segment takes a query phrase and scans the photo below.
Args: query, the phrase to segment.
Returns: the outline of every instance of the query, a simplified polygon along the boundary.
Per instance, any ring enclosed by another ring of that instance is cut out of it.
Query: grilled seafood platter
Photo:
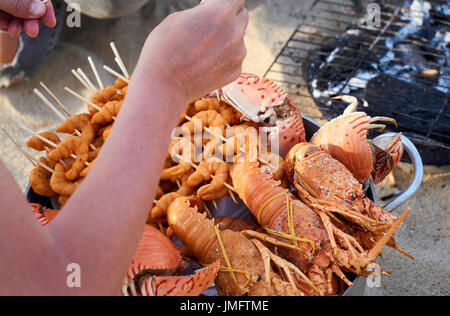
[[[379,182],[393,170],[402,157],[403,149],[400,136],[387,139],[368,140],[366,132],[371,129],[384,127],[378,121],[394,121],[387,118],[371,118],[362,112],[356,112],[355,100],[349,96],[340,97],[350,103],[348,110],[342,115],[324,126],[307,142],[300,108],[285,91],[269,80],[250,74],[242,74],[238,80],[186,106],[170,145],[153,205],[149,205],[148,220],[140,243],[123,283],[123,296],[200,295],[214,284],[219,295],[292,296],[315,296],[340,295],[353,284],[350,275],[369,276],[368,268],[380,254],[384,245],[393,248],[403,255],[411,256],[394,240],[395,231],[411,210],[407,209],[399,216],[389,213],[367,198],[363,189],[369,178]],[[93,93],[87,103],[87,112],[70,116],[53,132],[42,132],[31,137],[25,145],[43,154],[29,176],[30,186],[36,194],[59,201],[53,207],[64,211],[63,207],[88,175],[119,114],[127,92],[129,78],[119,78],[116,82]],[[251,221],[227,217],[215,218],[217,205],[215,201],[227,197],[236,203],[243,202]],[[60,212],[33,204],[32,211],[45,228]]]

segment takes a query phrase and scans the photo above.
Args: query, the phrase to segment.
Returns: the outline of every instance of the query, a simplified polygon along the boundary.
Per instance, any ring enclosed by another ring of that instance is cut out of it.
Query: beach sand
[[[186,9],[194,5],[199,1],[178,1],[154,0],[132,16],[111,20],[96,20],[83,16],[81,29],[64,29],[60,41],[47,60],[26,82],[8,89],[0,89],[0,125],[8,130],[23,145],[28,135],[16,127],[14,120],[18,117],[34,130],[54,130],[59,123],[58,119],[32,92],[33,88],[38,87],[40,81],[45,82],[57,95],[73,114],[85,111],[85,106],[63,91],[65,85],[90,96],[88,92],[70,73],[71,69],[81,67],[91,76],[87,57],[92,56],[99,69],[104,63],[117,69],[114,62],[114,57],[109,47],[111,40],[116,43],[128,69],[133,69],[136,65],[140,50],[149,32],[166,16],[171,12]],[[449,167],[438,168],[430,167],[426,169],[423,186],[415,197],[405,204],[414,210],[404,224],[398,231],[396,238],[400,246],[408,251],[415,257],[414,262],[390,249],[385,250],[379,262],[385,270],[393,270],[392,276],[382,278],[381,288],[366,289],[366,295],[450,295],[450,264],[448,224],[450,185]],[[247,0],[251,20],[246,36],[246,42],[248,49],[248,57],[244,65],[244,71],[262,75],[269,67],[298,24],[301,18],[313,1],[295,0]],[[26,189],[31,165],[14,147],[5,137],[0,137],[0,157],[15,177],[22,190]],[[412,177],[411,165],[401,164],[396,173],[400,188],[405,188]],[[386,195],[392,190],[387,182],[377,187],[380,196]],[[113,78],[102,70],[103,82],[112,82]]]

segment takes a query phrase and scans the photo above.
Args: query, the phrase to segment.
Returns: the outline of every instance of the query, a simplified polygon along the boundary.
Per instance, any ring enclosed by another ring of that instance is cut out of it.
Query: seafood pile
[[[140,244],[124,280],[123,295],[200,295],[214,283],[219,295],[339,295],[352,285],[347,273],[365,276],[369,274],[367,270],[386,245],[405,255],[411,256],[396,244],[393,234],[411,210],[397,217],[378,206],[365,196],[363,184],[370,179],[379,182],[395,168],[403,153],[400,135],[387,139],[367,140],[367,131],[372,128],[384,128],[378,121],[393,121],[383,117],[370,118],[364,112],[356,112],[355,99],[347,96],[341,98],[351,103],[345,113],[326,125],[307,143],[300,110],[284,90],[271,81],[249,74],[244,74],[232,84],[188,105],[179,121],[178,128],[172,139],[153,205],[149,207],[148,221]],[[123,103],[128,85],[119,78],[115,83],[91,95],[88,113],[71,116],[55,132],[70,134],[62,141],[56,133],[44,132],[26,142],[29,147],[46,154],[30,175],[30,185],[38,195],[57,198],[62,207],[89,173],[110,131]],[[223,217],[214,219],[207,204],[228,196],[237,203],[237,196],[243,201],[254,218],[254,222]],[[33,205],[33,212],[43,225],[47,225],[60,212]],[[196,274],[187,276],[185,270],[193,258],[197,265]],[[176,238],[183,243],[182,249],[173,244]]]

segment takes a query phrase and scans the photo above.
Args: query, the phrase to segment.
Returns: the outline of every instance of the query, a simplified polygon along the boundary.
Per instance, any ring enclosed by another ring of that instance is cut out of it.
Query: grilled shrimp
[[[188,179],[191,173],[189,173],[182,176],[179,187],[177,191],[168,193],[161,196],[152,209],[150,215],[149,221],[161,218],[166,214],[169,207],[173,202],[177,198],[190,195],[194,192],[194,188],[188,185]]]
[[[52,176],[50,180],[51,188],[52,186],[53,191],[63,196],[70,196],[74,193],[81,183],[81,181],[73,182],[69,181],[66,177],[66,172],[63,165],[59,163],[58,162],[55,166],[55,171]]]
[[[196,171],[188,178],[187,183],[190,187],[196,187],[202,183],[211,181],[210,183],[203,186],[198,189],[197,194],[202,200],[212,200],[220,198],[226,196],[228,193],[227,187],[226,189],[225,184],[228,180],[229,176],[229,169],[228,164],[215,158],[211,158],[211,159],[201,162]],[[212,182],[211,180],[211,176],[213,176]]]
[[[52,189],[50,182],[51,172],[46,169],[39,164],[30,172],[29,181],[30,185],[34,192],[39,195],[49,197],[53,197],[57,195]],[[42,163],[50,167],[50,168],[54,168],[54,162],[50,161],[43,157],[39,158],[39,160]]]
[[[166,165],[162,172],[161,176],[161,180],[169,180],[173,182],[182,178],[186,174],[191,172],[193,167],[192,163],[194,160],[194,145],[189,141],[183,138],[173,138],[170,145],[169,150],[169,156],[167,159]],[[170,165],[173,163],[173,157],[181,158],[180,162],[174,166]]]
[[[114,97],[117,93],[115,87],[110,85],[111,86],[108,86],[104,89],[97,92],[90,98],[90,101],[95,104],[99,107],[101,108]],[[99,111],[97,109],[88,104],[88,108],[90,113],[93,114],[97,113]]]
[[[231,125],[229,124],[234,124],[239,122],[238,116],[232,107],[229,106],[225,103],[219,102],[218,98],[208,98],[203,100],[199,100],[195,102],[195,108],[197,112],[207,111],[210,110],[214,110],[221,114],[226,124]]]
[[[110,101],[104,105],[101,110],[93,115],[92,119],[92,123],[95,124],[107,124],[112,122],[118,115],[123,103],[123,101]]]
[[[72,136],[65,139],[59,144],[57,148],[51,151],[48,156],[52,160],[57,161],[68,158],[73,154],[77,156],[71,170],[69,170],[66,174],[67,179],[72,180],[76,179],[81,171],[85,168],[85,164],[89,157],[89,145],[80,137],[76,136]]]
[[[95,134],[94,128],[91,122],[91,114],[82,113],[84,114],[74,115],[69,118],[56,129],[56,132],[61,133],[73,134],[77,130],[81,131],[81,137],[87,144],[91,144],[94,140]]]
[[[203,128],[204,127],[211,127],[219,128],[223,136],[223,130],[224,132],[226,122],[221,114],[214,110],[205,110],[207,111],[202,111],[198,113],[193,117],[191,121],[188,122],[183,124],[182,127],[187,129],[192,133],[190,134],[194,133],[194,120],[201,120]]]
[[[49,146],[48,144],[36,136],[32,136],[26,143],[27,147],[31,148],[37,151],[46,151]],[[59,137],[55,134],[50,132],[42,132],[38,134],[44,138],[58,145],[61,142]]]

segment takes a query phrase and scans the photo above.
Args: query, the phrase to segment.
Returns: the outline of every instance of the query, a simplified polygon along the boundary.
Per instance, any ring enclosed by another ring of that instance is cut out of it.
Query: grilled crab
[[[268,133],[268,139],[270,144],[275,144],[279,141],[279,154],[284,157],[291,148],[298,143],[305,141],[305,131],[301,114],[297,106],[284,90],[272,81],[252,74],[242,74],[239,79],[222,88],[222,96],[223,100],[238,110],[241,114],[241,121],[253,121],[263,125]]]
[[[182,259],[180,251],[170,240],[159,231],[150,225],[146,225],[139,245],[131,264],[123,285],[122,292],[124,296],[129,296],[130,292],[133,296],[198,296],[212,285],[216,277],[220,267],[218,262],[198,272],[192,276],[173,276],[182,266]],[[139,291],[135,288],[137,283],[140,286]]]
[[[379,183],[395,168],[402,157],[403,153],[403,147],[400,133],[393,137],[389,136],[383,136],[370,141],[367,138],[367,133],[369,129],[384,129],[386,126],[382,124],[376,124],[376,122],[383,121],[396,123],[394,119],[386,117],[376,117],[372,118],[363,112],[355,112],[358,102],[356,98],[351,96],[341,96],[332,99],[339,99],[351,103],[342,115],[325,124],[311,139],[311,143],[326,151],[346,166],[358,181],[365,182],[371,175],[374,183]]]

